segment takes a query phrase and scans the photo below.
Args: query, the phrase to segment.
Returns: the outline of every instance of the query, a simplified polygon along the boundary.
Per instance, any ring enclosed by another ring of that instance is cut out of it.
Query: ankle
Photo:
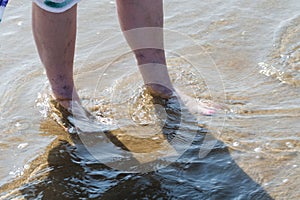
[[[79,96],[78,95],[76,91],[72,92],[70,92],[62,91],[58,92],[54,90],[52,90],[53,94],[54,95],[52,95],[55,100],[56,101],[62,106],[67,109],[69,109],[71,106],[71,102],[74,101],[80,102]]]
[[[154,97],[159,97],[164,99],[168,99],[172,97],[174,95],[174,91],[176,91],[172,88],[169,88],[159,84],[153,83],[149,83],[151,84],[145,84],[145,86],[148,92]]]

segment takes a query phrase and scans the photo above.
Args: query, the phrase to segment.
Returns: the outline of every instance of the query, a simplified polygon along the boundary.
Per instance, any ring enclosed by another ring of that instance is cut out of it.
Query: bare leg
[[[42,62],[46,69],[46,71],[54,96],[64,108],[69,107],[70,100],[77,100],[79,99],[75,89],[73,78],[73,65],[76,34],[76,20],[77,6],[75,6],[63,13],[51,13],[44,10],[39,7],[33,2],[32,11],[32,22],[33,32],[39,55]]]
[[[174,92],[178,94],[183,102],[184,102],[191,111],[209,115],[213,113],[214,111],[208,108],[205,104],[197,102],[196,100],[186,95],[182,92],[172,86],[167,69],[163,41],[164,43],[163,34],[163,0],[117,0],[118,14],[121,27],[129,45],[134,52],[145,84],[153,96],[159,96],[164,98],[168,98],[172,96]]]
[[[117,0],[118,13],[120,24],[128,43],[134,52],[145,84],[153,95],[157,95],[166,98],[172,95],[173,89],[167,69],[166,64],[165,54],[163,46],[163,4],[162,0]],[[146,28],[148,27],[152,27],[152,29],[138,29],[141,28]],[[153,47],[149,48],[148,44]],[[139,42],[137,38],[141,39]],[[153,48],[154,45],[157,48]]]

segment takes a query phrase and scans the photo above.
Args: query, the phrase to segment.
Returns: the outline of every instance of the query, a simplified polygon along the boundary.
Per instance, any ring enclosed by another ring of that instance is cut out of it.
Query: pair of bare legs
[[[73,74],[73,65],[75,45],[76,35],[76,27],[77,5],[62,13],[51,13],[44,10],[33,3],[32,14],[33,33],[40,58],[45,68],[55,98],[63,107],[68,108],[70,105],[70,100],[76,101],[80,101],[74,85]],[[170,97],[175,91],[171,83],[169,75],[167,70],[166,63],[165,53],[163,49],[163,4],[162,0],[116,0],[117,4],[119,20],[122,31],[125,32],[139,28],[150,27],[157,27],[159,31],[153,31],[151,36],[157,42],[162,44],[162,48],[149,48],[139,49],[134,38],[125,34],[128,44],[132,48],[145,84],[151,93],[151,94],[165,98]],[[211,114],[209,110],[202,110],[203,114]],[[139,35],[143,41],[143,33]]]

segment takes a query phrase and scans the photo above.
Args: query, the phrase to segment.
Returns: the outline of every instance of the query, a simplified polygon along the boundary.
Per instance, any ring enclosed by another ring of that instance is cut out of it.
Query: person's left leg
[[[129,45],[132,49],[134,53],[145,84],[147,88],[153,95],[167,98],[171,96],[174,89],[171,83],[167,68],[163,41],[164,43],[163,34],[163,0],[117,0],[118,13],[120,25]]]
[[[159,96],[163,98],[169,98],[174,95],[178,94],[180,98],[192,112],[198,112],[207,115],[214,113],[212,109],[207,108],[207,104],[199,103],[194,99],[186,95],[182,92],[174,88],[170,79],[167,68],[164,48],[163,27],[163,0],[117,0],[117,5],[120,25],[127,41],[134,53],[145,84],[147,88],[153,96]]]

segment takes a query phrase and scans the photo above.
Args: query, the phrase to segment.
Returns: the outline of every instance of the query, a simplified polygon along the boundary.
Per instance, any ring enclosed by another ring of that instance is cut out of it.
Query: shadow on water
[[[59,137],[60,139],[53,143],[47,155],[48,166],[38,171],[44,171],[45,176],[37,176],[21,186],[22,196],[26,199],[61,199],[131,199],[206,199],[246,199],[265,200],[272,199],[266,191],[257,183],[248,176],[235,162],[231,156],[228,149],[224,143],[219,141],[208,155],[204,158],[198,158],[200,146],[207,131],[203,130],[197,133],[190,148],[178,159],[170,165],[166,167],[152,172],[144,173],[128,173],[112,169],[106,165],[102,164],[91,156],[77,135],[69,135],[63,131],[65,135]],[[53,135],[57,135],[57,125],[49,119],[41,123],[40,130]],[[163,128],[165,135],[172,135],[173,131],[167,126],[179,120],[174,118],[174,114],[171,123],[170,119]]]

